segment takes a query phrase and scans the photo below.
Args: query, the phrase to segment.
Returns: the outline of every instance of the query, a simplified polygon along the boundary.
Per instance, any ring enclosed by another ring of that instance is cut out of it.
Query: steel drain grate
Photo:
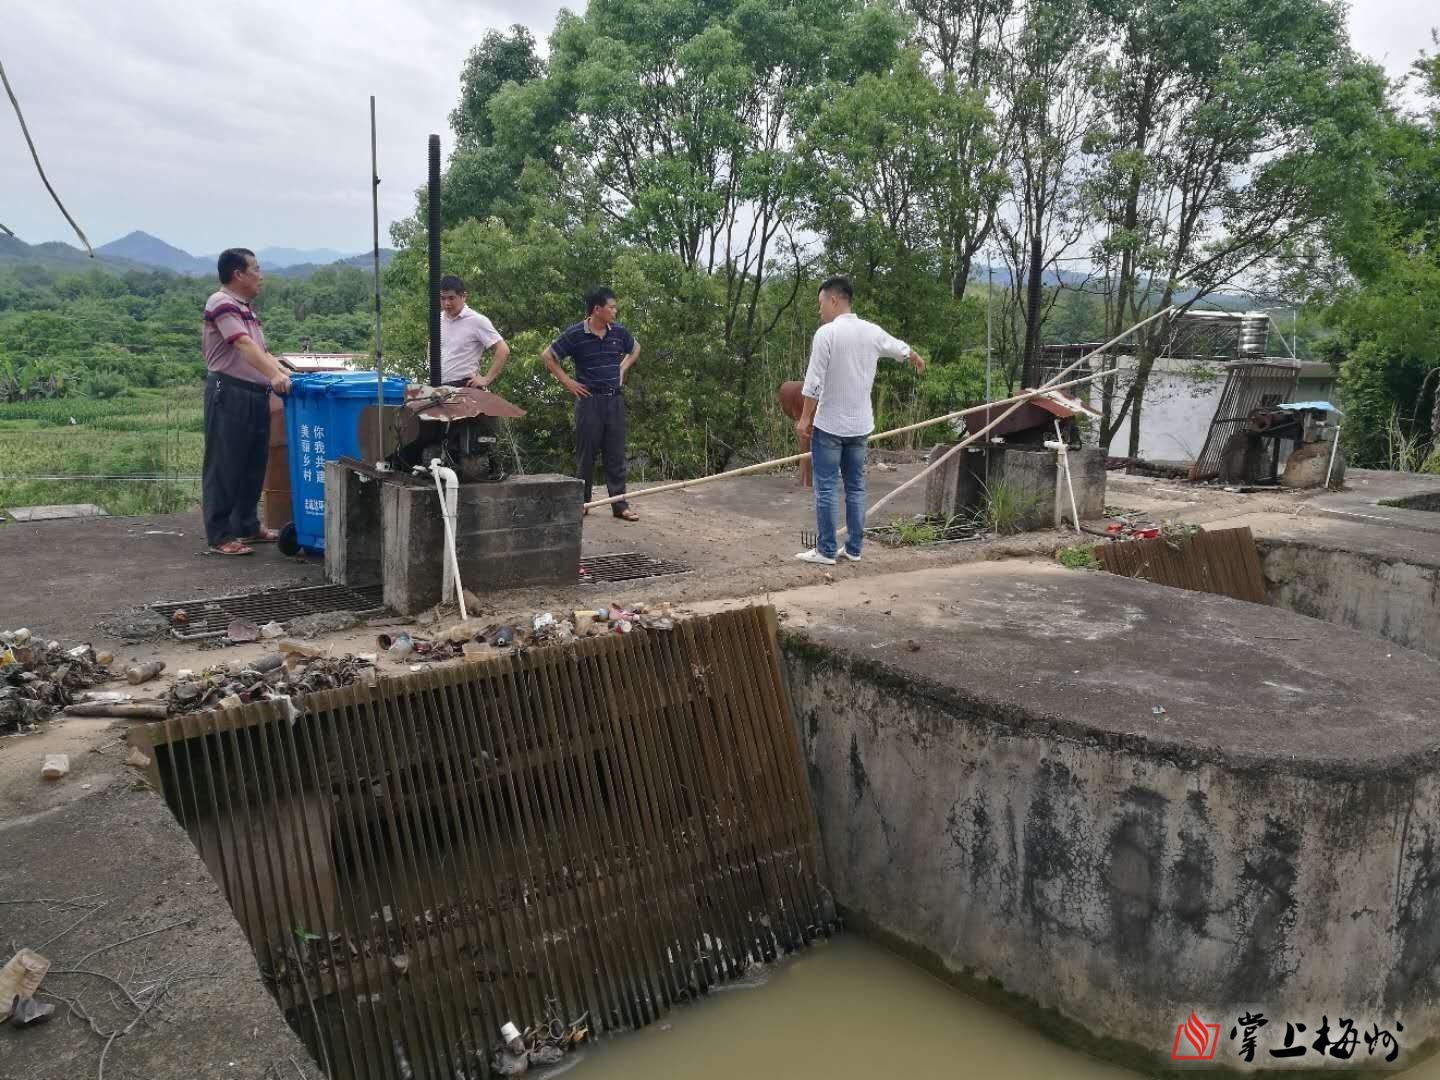
[[[691,572],[693,568],[682,564],[666,561],[644,554],[631,552],[595,556],[581,561],[580,578],[582,583],[616,582]]]
[[[295,588],[283,587],[224,597],[158,602],[148,606],[169,621],[177,609],[184,609],[188,618],[184,628],[171,630],[180,641],[201,640],[223,636],[233,620],[244,619],[261,625],[270,621],[287,622],[308,615],[339,611],[350,611],[360,614],[372,614],[383,610],[382,586],[355,588],[333,585]]]

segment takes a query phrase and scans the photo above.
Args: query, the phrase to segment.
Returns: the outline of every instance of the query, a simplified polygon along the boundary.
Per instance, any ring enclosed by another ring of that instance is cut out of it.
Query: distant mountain
[[[299,249],[284,247],[267,247],[257,251],[257,258],[263,269],[278,269],[306,264],[327,265],[347,259],[347,253],[328,248],[310,249]]]
[[[53,242],[31,245],[14,237],[0,235],[0,265],[38,265],[53,269],[74,270],[80,272],[90,269],[99,269],[111,272],[148,271],[155,268],[127,258],[99,254],[93,259],[84,251],[64,243]]]
[[[97,254],[121,258],[143,265],[194,276],[208,276],[214,273],[214,259],[198,258],[143,231],[133,231],[125,236],[96,248]]]
[[[1089,283],[1090,291],[1097,293],[1104,283],[1098,280],[1091,281],[1090,276],[1081,272],[1061,270],[1057,272],[1046,270],[1042,280],[1046,288],[1062,284],[1071,288],[1078,288]],[[1257,305],[1257,301],[1252,297],[1223,292],[1213,292],[1205,297],[1202,307],[1218,308],[1229,311],[1245,311]],[[993,284],[998,287],[1008,286],[1012,280],[1009,268],[998,264],[992,267],[982,264],[975,264],[971,271],[970,281],[979,284],[986,284],[992,279],[988,276],[993,272]],[[1184,303],[1193,299],[1196,294],[1194,290],[1182,290],[1175,295],[1174,303]],[[1158,291],[1151,296],[1158,296]]]
[[[1010,285],[1011,277],[1009,269],[1002,265],[977,264],[972,265],[970,280],[979,283],[987,283],[992,280],[995,286]],[[1054,286],[1062,283],[1075,288],[1088,280],[1088,274],[1063,270],[1058,272],[1047,270],[1042,277],[1042,281],[1045,286]]]
[[[374,261],[373,251],[352,256],[326,264],[309,263],[280,267],[272,270],[278,276],[294,278],[307,278],[317,271],[339,265],[354,267],[367,272],[372,270]],[[382,248],[380,252],[380,263],[382,268],[387,267],[396,254],[394,249]]]

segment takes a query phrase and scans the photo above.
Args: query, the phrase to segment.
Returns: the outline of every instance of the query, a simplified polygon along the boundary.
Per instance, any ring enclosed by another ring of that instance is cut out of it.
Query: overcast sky
[[[328,247],[354,253],[370,247],[368,95],[377,96],[382,244],[390,221],[413,210],[415,189],[424,182],[427,134],[439,133],[447,153],[452,139],[446,118],[458,98],[458,78],[465,56],[486,30],[524,21],[543,43],[562,4],[553,0],[264,0],[220,6],[161,0],[53,0],[7,4],[0,53],[51,182],[96,245],[140,228],[195,254],[211,254],[226,246]],[[28,242],[75,240],[35,173],[8,102],[0,99],[0,221]],[[1403,74],[1440,20],[1434,0],[1353,0],[1351,22],[1356,47]]]

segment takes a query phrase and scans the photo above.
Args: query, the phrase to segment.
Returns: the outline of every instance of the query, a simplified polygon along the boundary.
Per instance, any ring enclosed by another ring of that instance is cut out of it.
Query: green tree
[[[1182,295],[1187,306],[1256,271],[1328,222],[1345,215],[1370,190],[1374,136],[1384,98],[1384,80],[1375,66],[1358,60],[1348,46],[1343,5],[1327,0],[1177,0],[1094,0],[1112,41],[1099,83],[1106,116],[1099,169],[1090,190],[1102,237],[1093,255],[1108,280],[1112,332],[1119,332]],[[1129,415],[1131,456],[1138,452],[1144,390],[1165,331],[1163,321],[1139,335],[1137,376],[1122,396],[1107,382],[1103,401],[1102,447]]]
[[[1423,446],[1440,447],[1440,396],[1436,395],[1437,370],[1440,366],[1440,57],[1421,54],[1412,75],[1427,105],[1413,116],[1392,108],[1376,143],[1381,173],[1365,209],[1336,232],[1333,244],[1352,274],[1328,298],[1327,320],[1338,336],[1329,346],[1340,361],[1340,384],[1346,410],[1345,433],[1347,452],[1356,464],[1392,468],[1415,468]],[[1427,469],[1440,472],[1440,456],[1432,451]]]

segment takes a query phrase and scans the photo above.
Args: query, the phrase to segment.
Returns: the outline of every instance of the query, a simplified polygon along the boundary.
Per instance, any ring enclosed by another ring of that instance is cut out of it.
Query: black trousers
[[[576,397],[574,408],[577,452],[576,476],[584,483],[584,498],[587,503],[592,498],[593,478],[597,455],[602,458],[608,496],[624,495],[626,488],[626,415],[623,393]],[[627,509],[628,503],[623,499],[610,505],[613,513],[618,516]]]
[[[269,387],[258,383],[253,390],[235,380],[211,372],[206,379],[204,398],[204,446],[202,480],[202,512],[208,542],[212,547],[231,539],[243,539],[259,534],[258,505],[263,485],[269,449]]]

